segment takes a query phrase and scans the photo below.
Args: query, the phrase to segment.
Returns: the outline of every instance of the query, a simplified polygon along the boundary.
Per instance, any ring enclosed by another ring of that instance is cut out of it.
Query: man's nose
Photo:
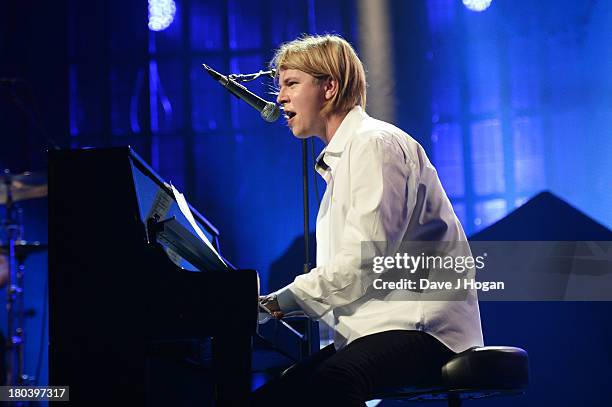
[[[287,97],[283,90],[281,89],[278,94],[277,97],[277,103],[281,105],[282,105],[288,102]]]

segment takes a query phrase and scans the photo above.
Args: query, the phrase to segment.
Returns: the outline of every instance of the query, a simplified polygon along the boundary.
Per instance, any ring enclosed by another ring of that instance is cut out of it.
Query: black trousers
[[[418,385],[423,386],[440,380],[441,367],[454,353],[434,337],[424,332],[404,330],[392,330],[362,337],[354,341],[339,351],[335,351],[334,346],[329,345],[310,357],[293,366],[278,379],[267,383],[253,393],[253,407],[269,407],[273,405],[321,406],[345,407],[363,407],[366,401],[382,389],[406,385]]]

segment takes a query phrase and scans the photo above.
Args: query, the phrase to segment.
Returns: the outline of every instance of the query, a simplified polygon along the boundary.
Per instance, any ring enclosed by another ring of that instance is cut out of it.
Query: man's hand
[[[280,308],[275,294],[271,294],[266,296],[260,296],[259,299],[260,304],[266,308],[273,315],[275,319],[282,319],[284,315]]]

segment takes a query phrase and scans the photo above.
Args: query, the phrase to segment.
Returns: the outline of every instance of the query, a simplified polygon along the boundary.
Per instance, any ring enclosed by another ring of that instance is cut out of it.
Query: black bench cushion
[[[506,346],[487,346],[471,348],[452,357],[442,368],[443,385],[457,389],[519,389],[526,388],[529,382],[528,355],[523,349]]]
[[[442,381],[424,386],[407,385],[402,387],[382,389],[375,392],[375,398],[399,398],[407,400],[438,400],[447,399],[451,393],[462,399],[483,397],[506,394],[520,394],[527,388],[529,380],[528,355],[523,349],[505,346],[488,346],[471,348],[452,357],[442,368]]]

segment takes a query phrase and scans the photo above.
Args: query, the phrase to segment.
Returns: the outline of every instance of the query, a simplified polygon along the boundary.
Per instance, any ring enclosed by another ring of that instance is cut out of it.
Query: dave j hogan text
[[[378,290],[408,290],[412,291],[431,290],[464,290],[475,289],[481,291],[502,290],[506,287],[503,281],[476,281],[471,278],[458,278],[455,282],[447,281],[433,281],[421,278],[417,280],[403,278],[397,281],[384,281],[381,279],[375,279],[373,283],[373,287]]]

